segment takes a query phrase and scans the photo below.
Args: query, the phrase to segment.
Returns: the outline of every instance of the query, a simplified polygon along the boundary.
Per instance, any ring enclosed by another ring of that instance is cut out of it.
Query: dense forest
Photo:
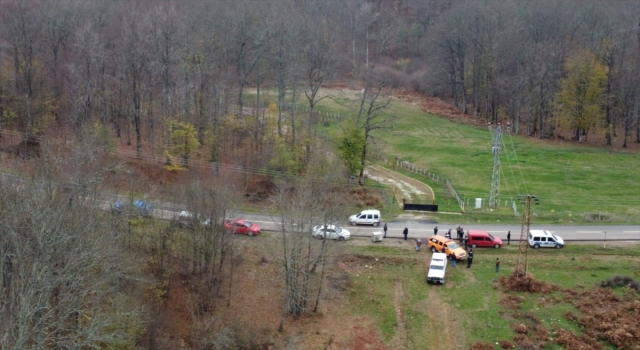
[[[529,1],[364,0],[198,1],[2,1],[0,98],[1,129],[16,129],[31,137],[53,129],[71,130],[84,125],[100,125],[137,148],[163,153],[171,142],[171,129],[196,136],[192,146],[205,148],[210,161],[237,159],[236,146],[251,135],[261,156],[243,155],[251,163],[261,163],[288,148],[297,160],[305,160],[298,149],[312,147],[309,137],[316,119],[312,111],[318,102],[318,90],[327,84],[346,83],[355,88],[401,88],[442,98],[458,107],[462,112],[496,122],[509,122],[517,133],[545,138],[553,136],[556,128],[572,129],[578,140],[594,132],[605,135],[609,145],[614,134],[632,142],[640,142],[637,81],[640,64],[639,8],[635,2],[571,1],[542,1],[532,5]],[[269,105],[277,117],[277,127],[262,119]],[[276,98],[261,98],[260,89],[277,90]],[[296,113],[295,106],[304,105],[306,111]],[[246,87],[258,88],[247,97]]]
[[[139,155],[152,154],[181,159],[184,168],[194,159],[297,174],[317,174],[315,178],[294,177],[295,181],[271,184],[283,232],[295,233],[320,215],[326,223],[344,215],[336,187],[344,183],[343,162],[336,162],[316,139],[315,126],[322,121],[315,112],[325,87],[347,86],[361,99],[353,105],[342,142],[337,146],[352,173],[361,169],[367,155],[366,145],[372,134],[390,125],[379,117],[397,90],[440,98],[472,117],[491,123],[508,123],[515,133],[542,138],[556,137],[559,129],[570,130],[578,142],[593,134],[604,136],[610,146],[615,137],[627,143],[640,141],[640,3],[630,1],[560,0],[555,1],[497,0],[475,1],[433,0],[190,0],[0,0],[0,136],[19,135],[26,145],[40,146],[38,163],[27,165],[32,176],[28,180],[3,174],[0,183],[0,349],[177,348],[176,343],[162,342],[168,317],[164,310],[179,272],[184,275],[194,297],[188,320],[193,323],[191,348],[214,349],[245,348],[205,316],[232,296],[235,239],[223,234],[223,220],[237,205],[231,179],[222,174],[215,185],[196,178],[180,200],[208,215],[213,225],[202,225],[177,238],[182,228],[135,217],[118,217],[107,212],[99,193],[116,166],[103,160],[105,146],[116,142]],[[323,283],[327,241],[310,243],[307,231],[299,241],[283,239],[284,280],[282,330],[287,315],[299,316],[318,308]],[[3,170],[24,166],[2,154]],[[73,139],[78,143],[55,144],[49,140]],[[269,260],[262,255],[260,262],[267,267]]]

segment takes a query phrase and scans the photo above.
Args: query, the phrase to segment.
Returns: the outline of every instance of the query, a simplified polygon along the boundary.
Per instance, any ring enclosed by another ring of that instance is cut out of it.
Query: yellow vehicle
[[[445,252],[449,257],[452,253],[455,255],[457,260],[466,260],[466,251],[461,247],[453,240],[440,235],[433,235],[428,239],[428,243],[429,247],[432,252],[436,252],[443,253],[443,247],[445,247]]]

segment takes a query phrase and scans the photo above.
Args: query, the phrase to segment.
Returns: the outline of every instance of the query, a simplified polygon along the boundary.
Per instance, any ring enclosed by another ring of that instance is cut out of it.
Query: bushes
[[[636,291],[636,292],[640,292],[640,281],[636,282],[630,277],[624,276],[616,276],[608,280],[604,280],[600,282],[600,286],[604,288],[611,288],[627,286]]]
[[[580,315],[568,314],[567,318],[572,320],[581,326],[583,334],[579,337],[562,331],[561,336],[556,339],[557,343],[571,349],[598,349],[598,347],[582,347],[565,345],[565,342],[579,342],[582,338],[586,339],[585,344],[597,344],[597,341],[606,341],[621,349],[637,349],[638,339],[640,339],[640,330],[637,326],[637,321],[640,317],[640,304],[635,293],[630,291],[621,296],[615,293],[611,288],[595,288],[581,293],[568,294],[567,300],[575,305],[581,313]],[[605,284],[623,283],[627,279],[614,277]]]
[[[523,276],[515,272],[510,275],[500,278],[500,282],[506,291],[517,292],[543,293],[547,293],[558,289],[557,286],[550,285],[543,282],[537,280],[530,275]]]

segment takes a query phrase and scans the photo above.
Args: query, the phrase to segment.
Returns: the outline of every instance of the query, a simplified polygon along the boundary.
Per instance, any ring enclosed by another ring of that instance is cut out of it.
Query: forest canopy
[[[287,154],[290,159],[275,162],[308,162],[314,124],[319,122],[314,113],[322,85],[339,83],[360,89],[374,72],[385,89],[399,88],[442,98],[464,113],[493,122],[509,122],[517,133],[544,138],[556,136],[558,127],[570,127],[578,139],[590,132],[605,134],[608,144],[622,132],[625,148],[628,139],[639,143],[638,102],[639,57],[638,6],[628,2],[578,1],[531,1],[365,0],[189,1],[35,1],[0,0],[0,126],[36,137],[55,127],[66,129],[98,123],[140,152],[144,147],[160,154],[177,152],[185,162],[189,155],[175,148],[175,132],[167,129],[172,125],[188,125],[193,128],[189,145],[199,145],[202,156],[216,162],[242,158],[267,164]],[[597,89],[590,90],[588,114],[573,115],[569,87],[577,88],[577,66],[588,56],[592,70],[583,70],[584,78],[597,82]],[[260,99],[260,88],[276,90],[272,100]],[[247,96],[246,87],[258,88],[258,95]]]

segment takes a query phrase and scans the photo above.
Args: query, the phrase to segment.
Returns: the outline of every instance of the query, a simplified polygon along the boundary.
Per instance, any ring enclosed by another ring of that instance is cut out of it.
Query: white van
[[[535,249],[548,247],[553,248],[563,248],[565,244],[563,239],[561,237],[554,235],[550,232],[545,230],[530,230],[528,237],[528,242],[529,246]]]
[[[379,210],[365,210],[349,217],[349,223],[352,225],[364,224],[368,225],[379,226],[380,222],[381,215]]]
[[[446,270],[447,262],[448,262],[447,255],[443,253],[433,253],[427,277],[427,283],[437,283],[444,284],[444,279]]]

